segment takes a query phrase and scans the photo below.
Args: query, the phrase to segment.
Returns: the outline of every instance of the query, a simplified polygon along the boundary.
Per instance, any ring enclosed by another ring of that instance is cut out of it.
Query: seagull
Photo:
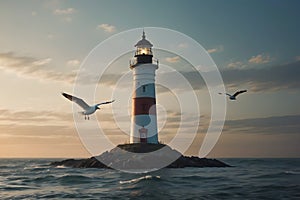
[[[236,92],[232,95],[227,93],[225,94],[228,95],[230,100],[236,100],[236,97],[240,94],[247,92],[247,90],[241,90]],[[223,93],[218,93],[221,94]]]
[[[89,115],[93,114],[96,110],[100,109],[99,107],[100,105],[113,103],[115,100],[99,103],[95,105],[91,106],[88,105],[85,101],[80,98],[70,95],[66,93],[62,93],[63,96],[71,101],[75,102],[77,104],[82,108],[85,110],[79,113],[85,116],[85,120],[88,119],[89,121]]]

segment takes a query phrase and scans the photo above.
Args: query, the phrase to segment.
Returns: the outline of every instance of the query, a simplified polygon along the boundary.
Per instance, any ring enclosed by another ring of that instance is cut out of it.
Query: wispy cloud
[[[170,63],[176,63],[180,61],[180,57],[179,56],[176,56],[172,57],[167,57],[165,60]]]
[[[280,65],[276,65],[265,67],[256,68],[252,67],[243,67],[244,63],[235,63],[235,65],[230,68],[227,68],[220,71],[224,82],[228,89],[232,89],[234,90],[242,85],[247,87],[251,92],[264,92],[268,91],[291,90],[299,90],[300,86],[300,67],[300,61],[292,63],[287,63]],[[178,83],[178,72],[192,85],[194,90],[198,90],[205,89],[206,85],[201,75],[197,71],[189,71],[187,72],[178,70],[173,72],[157,72],[157,79],[158,83],[160,80],[167,81],[170,87],[172,86],[172,90],[177,92],[186,91],[186,85]],[[121,76],[120,74],[107,74],[103,77],[101,77],[101,83],[105,84],[110,86],[115,84]],[[215,73],[210,71],[201,71],[202,75],[208,77],[213,77],[211,73]],[[161,87],[158,87],[157,90],[159,93],[163,93],[169,91]],[[236,65],[241,67],[236,67]]]
[[[76,78],[77,83],[85,85],[92,84],[99,84],[99,79],[98,75],[92,72],[87,72],[83,71],[79,74],[77,74],[77,71],[64,72],[53,70],[53,67],[50,66],[52,60],[53,59],[49,58],[40,59],[32,57],[20,56],[12,52],[6,53],[0,53],[0,69],[3,69],[5,71],[12,72],[20,76],[23,76],[28,78],[32,78],[44,81],[56,81],[65,83],[69,84],[73,84]],[[100,82],[108,85],[115,84],[122,75],[121,73],[119,74],[106,74],[101,77]],[[67,61],[66,65],[71,65],[75,66],[80,64],[80,61],[75,59]]]
[[[272,60],[270,56],[268,55],[263,54],[259,54],[255,56],[252,56],[248,61],[249,63],[256,64],[263,64],[268,63]]]
[[[214,53],[220,52],[224,51],[224,47],[221,45],[215,48],[209,49],[206,51],[211,54]]]
[[[0,109],[0,124],[7,124],[14,123],[18,122],[18,124],[26,124],[43,125],[47,125],[51,124],[55,125],[64,123],[68,122],[69,123],[73,121],[73,118],[72,113],[61,112],[49,111],[46,110],[42,111],[16,111],[4,109]]]
[[[300,71],[299,64],[300,66],[300,61],[296,61],[298,62],[284,64],[280,65],[275,65],[265,68],[247,68],[242,70],[234,68],[221,71],[222,76],[224,81],[226,85],[231,85],[231,87],[237,87],[242,84],[246,84],[252,92],[271,91],[275,91],[283,89],[292,90],[298,90],[300,86]]]
[[[101,24],[97,26],[97,29],[100,30],[104,30],[105,32],[112,33],[116,31],[116,27],[112,25],[108,24]]]
[[[243,133],[243,134],[247,133],[264,134],[300,134],[300,115],[291,115],[287,116],[277,116],[261,118],[253,118],[237,120],[227,120],[225,124],[226,129],[228,133],[234,132]]]
[[[239,67],[234,66],[220,71],[224,82],[228,89],[234,89],[238,88],[242,85],[247,87],[251,92],[264,92],[269,91],[290,90],[294,90],[298,91],[300,87],[300,67],[300,61],[296,62],[257,68],[251,67],[243,67],[243,63],[236,63]],[[188,72],[180,72],[190,83],[193,87],[193,89],[198,90],[205,89],[206,85],[203,79],[199,73],[194,71]],[[174,91],[185,91],[186,89],[184,85],[178,83],[176,72],[170,72],[166,73],[157,73],[157,80],[161,79],[168,80],[168,83],[172,85]],[[202,71],[201,74],[207,77],[211,77],[211,73],[215,73],[208,71],[209,72]],[[157,91],[164,92],[159,90]]]
[[[44,59],[38,60],[33,62],[32,64],[37,66],[41,66],[49,64],[52,60],[51,58],[46,58]]]
[[[234,89],[242,84],[247,86],[247,88],[253,92],[286,90],[298,90],[300,86],[300,67],[299,69],[300,61],[297,62],[271,66],[264,68],[245,68],[242,70],[234,67],[225,69],[221,71],[221,74],[225,84],[230,88]],[[67,72],[55,71],[53,67],[50,66],[52,62],[51,58],[42,58],[44,59],[29,57],[19,56],[12,52],[0,53],[0,68],[6,71],[10,71],[22,76],[33,78],[45,81],[45,80],[62,82],[70,84],[74,83],[77,74],[75,71]],[[115,84],[123,74],[121,73],[112,73],[103,75],[99,82],[99,77],[93,73],[83,72],[77,78],[77,83],[84,84],[99,84],[99,83],[110,86]],[[205,88],[205,83],[200,75],[195,71],[190,72],[180,72],[192,85],[196,91]],[[169,80],[170,84],[174,85],[174,90],[185,91],[184,85],[178,84],[176,77],[176,72],[169,72],[167,73],[158,73],[156,78],[160,79]],[[169,62],[178,62],[179,57],[175,56],[168,59]],[[65,64],[73,65],[78,64],[78,60],[74,59]],[[209,77],[211,72],[202,71]],[[240,63],[236,63],[237,66]]]
[[[57,9],[53,10],[53,14],[59,16],[61,16],[63,21],[65,22],[69,22],[68,23],[72,21],[74,19],[71,16],[78,11],[74,8],[67,8],[65,9]]]
[[[76,59],[71,60],[67,61],[67,65],[70,66],[78,66],[80,63],[80,61]]]
[[[20,124],[0,124],[0,126],[1,130],[5,130],[5,134],[0,134],[1,140],[4,138],[25,139],[25,138],[32,139],[32,138],[39,139],[56,139],[76,136],[75,131],[72,127],[68,127],[64,125],[52,125],[22,124],[18,123]],[[71,130],[74,133],[70,134]]]
[[[246,67],[246,64],[240,61],[234,61],[236,62],[232,62],[227,65],[228,68],[233,69],[242,69]]]
[[[67,82],[72,83],[74,80],[76,74],[72,72],[73,73],[64,73],[56,71],[50,70],[49,69],[49,65],[52,60],[51,58],[39,59],[31,57],[29,57],[19,56],[12,52],[7,52],[9,53],[0,53],[0,68],[7,71],[13,72],[21,76],[23,76],[35,78],[42,80],[51,80]]]
[[[76,11],[76,9],[72,8],[68,8],[64,9],[55,9],[53,12],[53,14],[58,15],[70,15],[75,13]]]
[[[227,68],[234,69],[245,69],[252,68],[253,66],[253,65],[270,63],[273,59],[270,55],[264,54],[259,54],[255,56],[253,56],[246,61],[235,61],[228,64],[227,63]]]

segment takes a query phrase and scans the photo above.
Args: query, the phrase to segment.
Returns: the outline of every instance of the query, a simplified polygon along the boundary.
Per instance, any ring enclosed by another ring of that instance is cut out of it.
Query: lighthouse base
[[[133,143],[131,144],[121,144],[117,146],[123,150],[134,153],[147,153],[156,151],[166,146],[167,145],[162,144],[144,143]]]

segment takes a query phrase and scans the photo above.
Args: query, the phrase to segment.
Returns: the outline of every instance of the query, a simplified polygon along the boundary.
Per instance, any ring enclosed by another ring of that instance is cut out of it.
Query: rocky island
[[[173,168],[196,167],[229,167],[231,166],[216,159],[201,158],[193,156],[190,157],[182,155],[182,154],[166,145],[162,144],[135,143],[133,144],[121,144],[109,151],[107,151],[98,156],[93,157],[85,159],[69,159],[60,161],[52,162],[51,165],[54,166],[61,166],[77,168],[103,168],[133,170],[138,169],[142,169],[167,168]]]

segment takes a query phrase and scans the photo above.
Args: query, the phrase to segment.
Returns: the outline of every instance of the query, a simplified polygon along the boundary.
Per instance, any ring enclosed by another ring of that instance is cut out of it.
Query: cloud
[[[72,72],[70,73],[66,73],[50,70],[49,69],[49,63],[50,63],[52,59],[51,58],[39,59],[31,57],[29,57],[19,56],[12,52],[7,52],[9,53],[0,53],[0,68],[6,71],[14,72],[15,73],[21,76],[22,76],[39,79],[40,80],[50,80],[61,81],[71,83],[73,83],[74,79],[75,79],[76,73]]]
[[[4,71],[16,73],[17,75],[22,76],[28,78],[32,78],[44,81],[46,80],[51,81],[55,81],[62,82],[70,84],[73,84],[76,78],[77,83],[85,85],[102,83],[108,85],[114,85],[123,74],[104,74],[101,78],[99,83],[99,78],[97,74],[90,72],[81,71],[80,74],[77,74],[77,71],[63,72],[51,70],[49,69],[53,68],[49,65],[53,59],[50,58],[40,59],[32,57],[19,56],[12,52],[7,53],[0,53],[0,69],[3,69]],[[80,64],[80,61],[75,59],[74,60],[70,60],[65,64],[75,66]]]
[[[232,66],[232,68],[227,68],[220,71],[223,80],[228,89],[236,89],[242,86],[246,87],[249,91],[254,92],[278,91],[281,90],[294,90],[299,91],[300,85],[300,61],[291,63],[279,64],[266,67],[254,68],[243,67],[242,63],[236,63],[242,65],[242,68]],[[178,84],[178,80],[176,75],[178,72],[181,73],[192,86],[194,90],[198,90],[205,89],[206,85],[202,77],[203,76],[207,77],[211,81],[211,85],[212,84],[216,83],[213,75],[214,71],[201,71],[201,75],[196,71],[182,71],[176,70],[178,71],[157,74],[157,80],[167,80],[169,84],[173,86],[172,90],[178,92],[187,90],[183,84]],[[159,92],[164,92],[159,89],[158,89]]]
[[[299,90],[300,84],[300,61],[291,63],[287,63],[280,65],[276,65],[258,68],[245,68],[241,69],[236,67],[228,68],[220,71],[224,82],[227,88],[233,88],[235,89],[241,85],[247,86],[247,89],[253,92],[277,91],[282,89],[289,90]],[[75,71],[67,72],[54,71],[51,66],[52,62],[51,58],[39,58],[20,56],[12,52],[0,53],[0,69],[13,72],[21,76],[43,80],[56,81],[73,84],[77,74]],[[93,73],[81,72],[77,78],[78,83],[85,84],[96,84],[100,83],[110,86],[116,84],[116,83],[122,75],[122,73],[108,73],[102,76],[99,83],[99,76]],[[195,91],[206,87],[202,77],[195,71],[184,72],[177,69],[191,84]],[[175,76],[177,72],[168,72],[166,73],[158,73],[157,76],[158,79],[168,80],[175,90],[177,89],[181,91],[185,90],[184,86],[177,82]],[[209,78],[213,72],[207,71],[202,71],[201,73]],[[177,56],[168,58],[169,61],[176,62],[180,57]],[[76,59],[67,62],[67,65],[74,65],[78,63]],[[241,63],[234,63],[237,65]]]
[[[243,67],[243,63],[236,63],[229,68],[224,69],[220,71],[223,80],[228,89],[232,89],[234,90],[242,85],[252,92],[264,92],[269,91],[290,90],[294,90],[298,91],[300,87],[300,61],[297,62],[274,65],[266,67],[255,68],[253,67]],[[194,90],[206,89],[206,85],[202,77],[203,76],[207,77],[211,82],[213,84],[217,84],[213,75],[214,71],[201,71],[201,75],[196,71],[182,71],[176,68],[176,71],[166,72],[158,72],[156,76],[158,83],[160,80],[167,81],[170,87],[172,87],[172,91],[181,92],[186,91],[186,85],[178,83],[178,72],[188,81],[189,81]],[[111,86],[116,84],[116,83],[123,74],[112,73],[110,74],[105,74],[100,81],[103,84]],[[91,75],[86,75],[86,77],[82,76],[82,79],[87,81],[93,82],[98,80],[89,79]],[[163,93],[169,91],[164,88],[158,87],[156,92]],[[123,86],[128,88],[128,84]],[[235,66],[241,65],[241,67],[237,67]],[[173,58],[172,60],[177,60]]]
[[[252,92],[271,91],[275,91],[283,89],[292,90],[299,90],[300,84],[300,61],[279,65],[274,65],[269,67],[259,68],[247,68],[242,70],[233,68],[234,69],[227,69],[220,72],[226,85],[228,85],[231,87],[238,87],[242,84],[247,85]]]
[[[296,61],[300,61],[300,56],[296,56],[295,59]]]
[[[73,8],[67,8],[65,9],[55,9],[53,12],[54,15],[61,16],[63,21],[65,22],[69,22],[68,23],[72,21],[72,19],[71,15],[75,13],[76,11],[77,13],[77,10]]]
[[[260,54],[256,56],[252,56],[248,61],[249,63],[256,64],[262,64],[269,63],[271,61],[271,57],[268,55]]]
[[[63,125],[67,126],[68,125],[73,124],[74,121],[72,112],[63,112],[47,110],[43,110],[37,111],[33,110],[19,111],[4,109],[0,109],[0,124],[16,124],[14,123],[29,125],[27,124],[38,125]],[[114,121],[113,115],[106,113],[101,112],[101,116],[98,112],[97,114],[97,118],[102,122],[110,122]],[[63,101],[63,97],[61,97],[62,99]],[[70,111],[72,111],[71,108]]]
[[[240,69],[244,69],[254,67],[248,64],[264,64],[269,63],[273,60],[270,55],[260,54],[259,55],[253,56],[245,62],[239,61],[232,62],[227,65],[227,69],[228,68],[234,69],[232,68]],[[212,52],[216,52],[213,48],[212,51]]]
[[[112,25],[108,24],[101,24],[97,26],[97,29],[101,29],[105,31],[105,32],[112,33],[116,31],[116,27]]]
[[[74,133],[70,134],[71,131],[74,132],[74,130],[72,127],[68,127],[64,125],[53,125],[21,124],[0,124],[1,131],[2,129],[4,133],[0,135],[1,139],[5,138],[24,139],[53,139],[57,139],[61,137],[65,138],[68,137],[74,137],[75,135]]]
[[[32,64],[37,66],[41,66],[49,64],[52,60],[51,58],[46,58],[44,59],[38,60],[33,62]]]
[[[224,49],[225,48],[221,45],[215,48],[209,49],[206,51],[211,54],[212,53],[222,52]]]
[[[167,57],[165,60],[170,63],[176,63],[180,61],[180,57],[179,56],[176,56],[172,57]]]
[[[233,69],[233,68],[237,68],[242,69],[246,67],[246,66],[243,62],[239,61],[235,61],[237,62],[232,62],[227,65],[227,67]]]
[[[53,12],[53,14],[58,15],[70,15],[75,13],[76,11],[76,9],[72,8],[69,8],[65,9],[55,9]]]
[[[290,115],[288,116],[275,116],[263,118],[255,118],[236,120],[228,120],[225,122],[225,126],[226,132],[230,133],[232,132],[245,133],[266,134],[300,134],[300,115]]]
[[[36,16],[37,14],[37,12],[36,11],[32,11],[31,14],[32,16]]]
[[[71,60],[67,61],[67,65],[70,66],[78,66],[80,63],[80,61],[76,59]]]
[[[66,126],[70,125],[73,121],[73,117],[72,113],[50,111],[46,110],[40,111],[16,111],[4,109],[0,109],[0,124],[15,124],[22,125],[20,124],[27,125],[45,126],[50,125],[62,125]]]

